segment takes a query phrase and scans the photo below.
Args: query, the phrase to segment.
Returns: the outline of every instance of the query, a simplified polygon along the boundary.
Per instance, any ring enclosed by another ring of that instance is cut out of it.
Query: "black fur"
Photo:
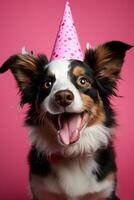
[[[40,104],[49,94],[54,83],[56,79],[55,80],[55,76],[51,75],[48,74],[48,69],[45,69],[44,72],[44,74],[42,78],[42,81],[39,87],[38,96],[38,103]],[[46,81],[51,81],[52,82],[52,86],[48,89],[45,89],[44,84]]]
[[[117,169],[115,161],[115,154],[114,149],[112,144],[108,144],[110,145],[106,148],[108,149],[102,149],[97,151],[99,152],[96,152],[96,157],[95,159],[98,164],[99,168],[99,171],[94,173],[97,175],[96,176],[98,181],[102,181],[108,174],[112,172],[116,172]]]
[[[29,154],[28,160],[30,167],[30,173],[37,175],[44,176],[46,176],[51,173],[51,168],[50,163],[49,163],[46,155],[44,154],[46,153],[42,153],[37,150],[35,146],[32,146],[32,147]]]
[[[93,74],[93,71],[90,66],[87,65],[87,64],[77,60],[73,60],[70,65],[71,70],[69,72],[70,78],[71,76],[71,81],[72,81],[76,88],[78,88],[79,91],[83,93],[88,95],[96,102],[98,101],[97,88],[96,82],[95,78]],[[73,71],[76,66],[78,66],[84,69],[85,73],[84,75],[85,75],[90,78],[91,85],[92,87],[90,89],[82,88],[76,84],[76,79],[79,77],[75,77],[73,74]]]
[[[116,196],[115,191],[110,198],[106,199],[107,200],[121,200]]]

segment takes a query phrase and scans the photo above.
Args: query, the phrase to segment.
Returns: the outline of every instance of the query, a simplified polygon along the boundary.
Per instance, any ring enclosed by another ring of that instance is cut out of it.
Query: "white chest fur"
[[[45,193],[54,193],[64,195],[70,200],[79,200],[79,198],[88,194],[96,194],[100,193],[104,199],[109,196],[113,189],[113,181],[106,180],[99,182],[96,180],[96,176],[91,172],[94,170],[98,170],[97,164],[96,163],[93,158],[80,158],[82,159],[66,160],[62,161],[62,162],[52,166],[52,173],[48,176],[44,178],[39,177],[35,176],[32,177],[31,186],[36,192],[34,193],[38,194],[41,198],[41,200],[45,200],[42,197],[45,196]]]

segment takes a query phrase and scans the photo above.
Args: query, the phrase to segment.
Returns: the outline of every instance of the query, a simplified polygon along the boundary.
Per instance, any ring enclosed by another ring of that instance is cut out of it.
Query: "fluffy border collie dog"
[[[30,184],[33,200],[118,200],[116,193],[116,170],[115,155],[113,145],[113,136],[112,129],[116,126],[115,115],[110,103],[110,97],[116,94],[116,88],[117,82],[120,77],[120,73],[126,51],[133,47],[120,41],[111,41],[99,46],[95,49],[90,49],[86,51],[84,61],[74,60],[56,60],[49,62],[44,55],[35,56],[28,54],[23,55],[19,54],[11,56],[0,68],[0,73],[3,73],[9,69],[11,70],[17,82],[21,96],[20,105],[29,104],[29,108],[25,122],[30,128],[30,137],[32,145],[28,158],[30,169]]]

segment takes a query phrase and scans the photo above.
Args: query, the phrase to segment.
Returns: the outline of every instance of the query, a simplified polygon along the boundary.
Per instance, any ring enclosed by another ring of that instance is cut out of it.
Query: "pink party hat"
[[[66,2],[63,18],[60,25],[56,40],[55,39],[55,44],[52,52],[51,59],[51,60],[60,59],[75,59],[83,61],[84,56],[83,56],[77,34],[76,29],[74,25],[74,24],[71,12],[70,7],[68,2]]]

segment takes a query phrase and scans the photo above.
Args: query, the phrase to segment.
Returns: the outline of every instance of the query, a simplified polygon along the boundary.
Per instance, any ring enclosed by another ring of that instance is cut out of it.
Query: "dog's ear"
[[[4,73],[5,72],[9,69],[11,70],[17,82],[21,95],[21,104],[27,103],[31,103],[34,98],[35,98],[36,92],[38,88],[40,79],[41,79],[41,76],[44,70],[44,67],[48,62],[47,58],[43,55],[37,56],[39,57],[34,57],[33,55],[25,54],[26,55],[18,54],[13,56],[12,56],[7,60],[4,63],[1,67],[0,69],[0,73]]]
[[[96,79],[103,90],[107,95],[115,95],[115,91],[114,90],[116,87],[117,81],[120,77],[120,73],[122,65],[123,64],[126,51],[130,49],[132,46],[122,42],[118,41],[111,41],[99,46],[95,49],[94,50],[92,49],[87,50],[85,54],[85,59],[84,61],[92,68],[95,75]]]

